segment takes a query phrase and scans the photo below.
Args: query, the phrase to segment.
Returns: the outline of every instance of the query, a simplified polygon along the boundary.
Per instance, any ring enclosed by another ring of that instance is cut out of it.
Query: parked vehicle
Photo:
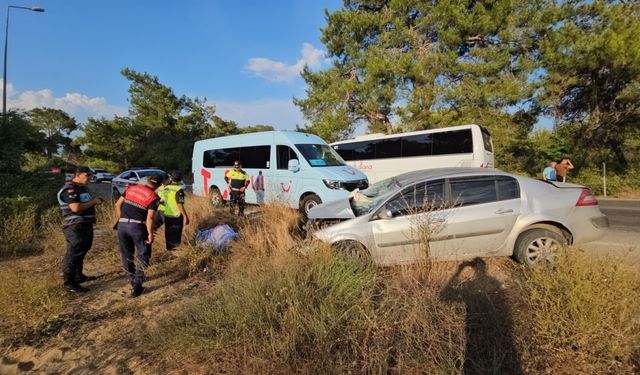
[[[310,222],[316,226],[329,225],[314,232],[315,237],[343,249],[371,257],[374,262],[383,265],[413,262],[426,259],[447,260],[471,258],[479,256],[514,256],[519,261],[527,265],[551,259],[557,249],[568,244],[578,244],[600,239],[609,225],[607,218],[600,210],[596,199],[586,187],[574,184],[536,180],[495,170],[475,168],[445,168],[410,172],[372,184],[368,189],[354,192],[348,197],[314,207],[308,214]]]
[[[110,173],[103,169],[97,168],[90,168],[93,172],[92,182],[100,183],[104,181],[110,181],[114,178],[113,174]]]
[[[359,169],[367,175],[370,183],[374,183],[383,179],[403,173],[420,169],[450,167],[469,167],[494,168],[494,159],[492,139],[487,129],[478,125],[466,125],[389,135],[379,134],[372,134],[359,137],[352,140],[336,142],[330,145],[347,163]]]
[[[197,195],[210,197],[216,204],[228,198],[227,184],[224,179],[225,174],[233,168],[234,161],[240,160],[243,170],[251,177],[251,186],[247,189],[245,199],[248,204],[277,201],[306,213],[310,208],[322,202],[334,200],[348,196],[349,192],[357,188],[363,189],[368,186],[367,177],[355,168],[346,165],[340,156],[319,137],[301,132],[285,131],[268,131],[221,137],[199,141],[194,143],[192,171],[194,176],[193,192]],[[261,185],[265,190],[259,190]]]
[[[111,183],[112,191],[112,198],[115,200],[119,199],[120,197],[129,186],[134,185],[145,185],[147,176],[159,174],[167,175],[166,172],[159,169],[138,169],[134,170],[126,170],[116,177],[112,179]]]

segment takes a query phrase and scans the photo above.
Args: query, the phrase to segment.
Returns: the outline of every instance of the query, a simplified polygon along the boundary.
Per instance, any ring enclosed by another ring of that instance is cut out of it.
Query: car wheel
[[[219,189],[216,187],[210,187],[209,190],[209,195],[211,202],[212,203],[214,207],[218,207],[222,205],[224,201]]]
[[[119,199],[121,195],[117,189],[115,187],[112,191],[112,199],[114,202],[114,203]]]
[[[307,214],[310,209],[318,205],[322,202],[319,196],[315,194],[309,194],[304,197],[300,202],[300,212],[306,217]]]
[[[516,259],[521,263],[528,266],[544,263],[554,263],[557,252],[568,245],[567,240],[560,231],[552,229],[535,228],[527,231],[521,234],[516,242],[515,255]]]
[[[338,253],[350,256],[358,259],[370,261],[370,254],[366,248],[360,242],[354,241],[342,241],[333,245],[333,247]]]

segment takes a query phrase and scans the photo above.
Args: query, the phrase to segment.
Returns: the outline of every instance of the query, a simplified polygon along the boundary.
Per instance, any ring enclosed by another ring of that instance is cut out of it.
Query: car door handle
[[[512,209],[506,209],[502,208],[495,211],[495,214],[507,214],[512,213],[515,211]]]

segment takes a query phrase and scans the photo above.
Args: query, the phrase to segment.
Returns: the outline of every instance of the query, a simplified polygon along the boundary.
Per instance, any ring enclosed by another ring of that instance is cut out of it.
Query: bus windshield
[[[296,148],[301,152],[304,157],[312,167],[317,167],[340,166],[345,165],[344,160],[329,146],[325,144],[295,144]]]

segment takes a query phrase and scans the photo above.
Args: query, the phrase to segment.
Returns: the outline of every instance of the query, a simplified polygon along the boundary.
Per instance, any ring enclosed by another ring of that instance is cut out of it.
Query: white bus
[[[445,167],[471,167],[494,168],[493,144],[490,134],[485,128],[475,124],[466,125],[389,135],[379,134],[364,135],[351,140],[335,142],[330,145],[346,162],[365,173],[371,183],[406,172],[422,169]]]

